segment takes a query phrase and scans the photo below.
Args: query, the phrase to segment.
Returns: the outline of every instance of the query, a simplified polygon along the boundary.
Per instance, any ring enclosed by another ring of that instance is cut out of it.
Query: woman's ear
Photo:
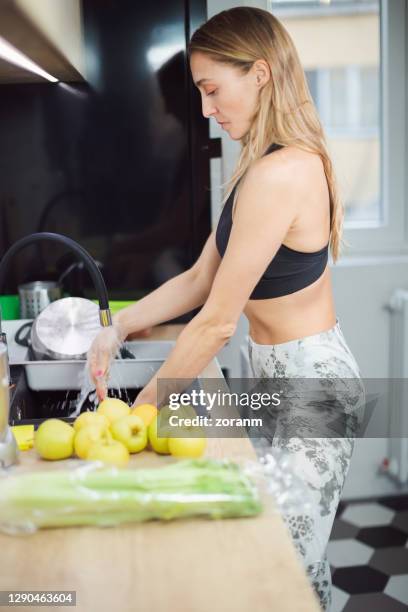
[[[261,59],[262,60],[256,60],[253,65],[252,68],[254,71],[257,87],[261,88],[269,81],[271,77],[271,73],[269,65],[266,61]]]

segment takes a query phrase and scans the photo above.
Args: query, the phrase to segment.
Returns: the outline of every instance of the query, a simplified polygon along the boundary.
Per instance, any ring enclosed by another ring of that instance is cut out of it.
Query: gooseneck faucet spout
[[[23,248],[34,243],[45,241],[54,241],[62,244],[75,253],[88,271],[93,281],[96,290],[99,303],[99,315],[101,326],[106,327],[112,325],[112,319],[109,307],[108,294],[104,280],[99,268],[89,253],[79,244],[70,238],[60,234],[48,232],[40,232],[31,234],[22,238],[13,244],[4,255],[0,262],[0,295],[2,292],[5,279],[10,261],[15,254]],[[0,340],[6,344],[6,336],[1,327],[1,308],[0,310]]]

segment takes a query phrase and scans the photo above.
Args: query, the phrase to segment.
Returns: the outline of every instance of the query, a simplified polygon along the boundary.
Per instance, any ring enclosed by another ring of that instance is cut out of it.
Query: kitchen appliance
[[[62,288],[60,284],[54,281],[36,281],[19,285],[18,289],[20,301],[20,319],[33,319],[37,317],[50,303],[61,298],[62,298]]]
[[[13,434],[9,426],[9,416],[10,398],[9,389],[10,381],[8,371],[7,346],[2,342],[0,342],[0,467],[7,467],[15,463],[17,460],[19,452],[17,444]]]

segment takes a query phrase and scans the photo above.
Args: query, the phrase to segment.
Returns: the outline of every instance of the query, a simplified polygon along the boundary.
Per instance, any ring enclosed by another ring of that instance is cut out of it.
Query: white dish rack
[[[142,388],[161,366],[171,351],[175,343],[174,341],[135,341],[125,343],[126,348],[134,355],[134,359],[115,359],[110,369],[109,388]],[[48,391],[81,390],[84,378],[86,360],[80,360],[33,361],[19,358],[14,360],[10,354],[10,365],[20,365],[24,367],[28,386],[32,391]]]

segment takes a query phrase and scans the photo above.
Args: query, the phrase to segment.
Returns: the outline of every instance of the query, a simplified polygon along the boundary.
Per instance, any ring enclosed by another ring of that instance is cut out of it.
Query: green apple
[[[147,428],[142,418],[134,414],[130,414],[114,421],[110,428],[113,438],[124,444],[130,453],[136,453],[141,451],[147,446]]]
[[[168,438],[164,437],[158,437],[158,420],[160,413],[154,417],[148,428],[148,438],[151,448],[156,452],[160,454],[169,454]]]
[[[74,441],[74,449],[77,456],[82,459],[86,459],[89,450],[92,444],[110,436],[109,430],[104,422],[88,425],[83,427],[76,433]]]
[[[130,456],[128,451],[125,445],[111,437],[106,437],[101,440],[91,445],[87,455],[87,460],[91,461],[95,460],[118,467],[124,467],[128,464]]]
[[[110,423],[109,419],[103,414],[93,411],[85,411],[78,416],[75,420],[73,425],[76,432],[78,432],[84,427],[90,425],[104,425],[108,430]]]
[[[51,418],[41,423],[34,435],[34,447],[43,459],[54,460],[58,460],[68,458],[73,454],[74,446],[74,440],[75,432],[73,427],[69,424],[62,420]]]
[[[105,415],[107,417],[111,424],[116,420],[121,417],[129,415],[131,410],[129,406],[123,401],[117,398],[107,398],[99,404],[97,409],[97,413]]]

